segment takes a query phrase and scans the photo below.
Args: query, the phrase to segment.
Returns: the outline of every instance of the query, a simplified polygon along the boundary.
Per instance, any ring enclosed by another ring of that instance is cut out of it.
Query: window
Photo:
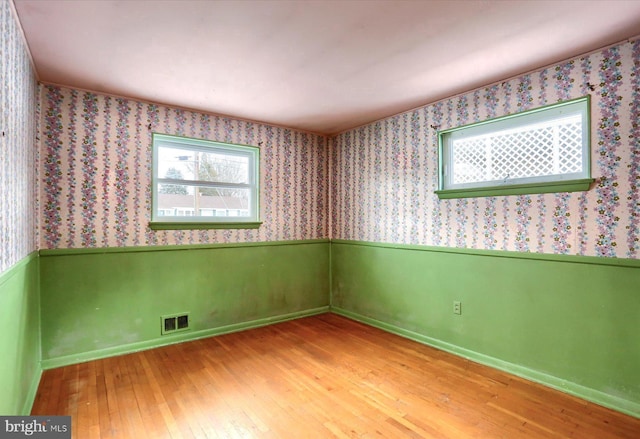
[[[156,229],[209,228],[255,228],[259,226],[258,181],[259,149],[255,147],[222,143],[153,133],[153,212],[150,227]]]
[[[529,111],[439,132],[440,174],[438,196],[442,198],[457,198],[481,196],[582,191],[587,190],[593,181],[590,175],[590,151],[589,96]]]

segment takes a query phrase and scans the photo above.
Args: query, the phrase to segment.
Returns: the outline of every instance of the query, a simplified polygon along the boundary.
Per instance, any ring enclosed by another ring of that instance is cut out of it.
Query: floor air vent
[[[161,334],[163,335],[170,334],[181,331],[188,330],[189,328],[189,313],[181,313],[179,314],[169,315],[161,317]]]

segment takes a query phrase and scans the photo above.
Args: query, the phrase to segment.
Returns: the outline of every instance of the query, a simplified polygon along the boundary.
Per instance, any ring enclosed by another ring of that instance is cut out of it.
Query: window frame
[[[156,230],[195,229],[251,229],[258,228],[262,223],[260,219],[260,190],[259,186],[260,156],[260,149],[254,146],[234,144],[159,133],[152,133],[152,150],[151,187],[152,199],[150,228]],[[219,187],[249,189],[249,216],[195,216],[191,215],[171,216],[159,215],[158,201],[159,197],[159,188],[161,184],[176,184],[197,187]],[[230,183],[196,180],[176,180],[159,177],[159,150],[164,147],[192,152],[216,152],[248,158],[248,183]]]
[[[480,197],[492,196],[587,191],[594,180],[591,176],[591,156],[590,95],[552,104],[521,112],[449,129],[438,131],[438,188],[435,192],[440,199]],[[582,118],[582,171],[578,173],[556,174],[499,181],[476,182],[457,184],[451,184],[453,172],[449,172],[453,157],[452,141],[461,138],[469,138],[495,132],[500,132],[536,123],[555,120],[562,114],[580,114]]]

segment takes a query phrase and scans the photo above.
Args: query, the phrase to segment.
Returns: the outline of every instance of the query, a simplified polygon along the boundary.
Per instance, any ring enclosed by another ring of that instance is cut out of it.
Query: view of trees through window
[[[173,184],[160,184],[159,187],[159,193],[164,194],[188,195],[187,187],[183,185]],[[164,178],[171,179],[183,180],[184,177],[181,171],[174,167],[170,167],[167,171]]]
[[[245,157],[236,158],[231,156],[221,156],[207,153],[197,152],[194,160],[189,162],[187,166],[191,174],[195,176],[196,180],[211,182],[232,183],[247,183],[247,166]],[[200,194],[204,196],[217,196],[238,197],[242,191],[236,189],[201,187]]]
[[[190,183],[196,181],[213,185],[235,183],[244,184],[248,183],[248,163],[246,157],[242,157],[194,151],[188,155],[175,155],[168,161],[171,165],[161,178],[175,180],[182,180],[186,184],[174,184],[164,183],[159,185],[159,193],[166,194],[186,195],[192,194],[196,187],[191,188]],[[197,186],[200,196],[211,196],[234,197],[242,196],[244,192],[242,189],[218,187]]]
[[[259,149],[251,146],[221,143],[200,139],[187,138],[154,133],[153,138],[154,158],[153,167],[154,181],[153,206],[154,212],[152,218],[157,221],[162,216],[162,221],[198,223],[258,221],[258,175]]]

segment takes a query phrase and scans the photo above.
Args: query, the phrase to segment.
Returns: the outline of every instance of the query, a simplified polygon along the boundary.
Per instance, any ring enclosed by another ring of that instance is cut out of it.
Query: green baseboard
[[[257,328],[273,324],[324,313],[329,312],[329,305],[316,308],[258,319],[250,321],[242,322],[209,329],[191,332],[187,331],[174,335],[141,342],[128,344],[66,356],[49,359],[42,361],[42,369],[45,370],[104,358],[127,354],[174,344],[240,331]]]
[[[331,312],[417,342],[433,347],[481,364],[510,373],[517,376],[552,388],[611,409],[627,414],[640,419],[640,404],[608,394],[553,376],[476,352],[421,334],[359,314],[337,307],[331,306]]]

